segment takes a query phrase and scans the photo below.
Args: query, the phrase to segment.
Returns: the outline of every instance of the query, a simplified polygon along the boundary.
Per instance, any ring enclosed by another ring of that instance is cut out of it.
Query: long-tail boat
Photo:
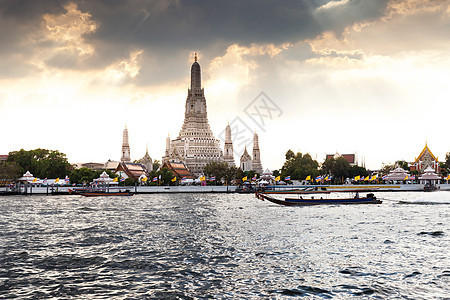
[[[349,198],[342,198],[324,199],[323,197],[319,198],[315,198],[313,197],[305,199],[303,197],[295,198],[286,198],[283,200],[277,199],[264,193],[256,192],[255,197],[261,200],[266,200],[276,204],[287,206],[306,206],[326,204],[380,204],[383,202],[377,199],[372,193],[368,193],[365,197],[360,197],[357,193],[355,197]]]
[[[69,189],[69,193],[71,194],[75,194],[80,195],[87,197],[110,196],[132,196],[135,194],[129,190],[120,190],[116,191],[112,190],[108,191],[104,189],[97,189],[99,190],[93,189]]]

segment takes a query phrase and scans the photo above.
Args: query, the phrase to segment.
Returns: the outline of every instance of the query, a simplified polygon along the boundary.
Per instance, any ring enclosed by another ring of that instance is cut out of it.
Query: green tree
[[[319,168],[318,170],[319,165],[317,161],[312,159],[309,153],[304,155],[299,152],[297,154],[293,154],[292,150],[288,150],[286,153],[286,160],[281,170],[281,177],[283,178],[287,176],[291,176],[291,180],[304,180],[310,174],[313,178],[319,174]]]
[[[153,163],[153,170],[156,171],[160,168],[161,164],[162,163],[158,160],[154,160]]]
[[[388,174],[393,170],[395,169],[395,165],[385,164],[383,162],[382,167],[379,172],[381,176],[387,175]]]
[[[213,161],[206,164],[203,170],[204,174],[208,177],[210,177],[214,176],[215,178],[215,184],[221,183],[227,173],[227,171],[229,167],[228,163],[224,162],[217,162]]]
[[[88,184],[93,181],[93,179],[97,178],[96,175],[97,172],[91,169],[85,168],[79,168],[81,169],[76,169],[71,172],[69,178],[70,176],[70,181],[71,183],[80,184]]]
[[[344,157],[341,156],[335,159],[335,163],[332,170],[332,174],[335,178],[333,179],[335,183],[343,183],[346,178],[350,177],[350,169],[351,167],[349,163]]]
[[[8,158],[8,162],[16,162],[22,170],[22,172],[30,171],[35,177],[44,178],[46,177],[51,178],[60,178],[70,174],[73,169],[67,160],[66,155],[56,150],[38,149],[28,151],[21,149],[22,150],[10,152]]]
[[[369,175],[369,172],[363,167],[356,165],[352,165],[350,169],[350,177],[353,178],[357,176],[365,177]]]
[[[410,170],[409,166],[407,162],[403,160],[400,160],[396,162],[396,165],[401,168],[402,168],[407,171],[411,171]]]
[[[15,162],[7,162],[3,163],[0,163],[0,181],[14,181],[20,177],[24,173],[20,173],[22,172],[22,168]]]

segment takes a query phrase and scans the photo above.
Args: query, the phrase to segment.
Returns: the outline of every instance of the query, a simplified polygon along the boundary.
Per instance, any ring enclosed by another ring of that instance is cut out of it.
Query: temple
[[[250,171],[252,170],[259,174],[263,174],[263,170],[260,157],[259,140],[259,138],[256,132],[255,133],[253,139],[253,153],[252,151],[253,156],[250,155],[247,151],[246,147],[245,146],[244,152],[241,157],[240,160],[240,168],[244,171]]]
[[[129,162],[131,161],[130,154],[130,148],[128,138],[128,131],[126,125],[125,128],[123,132],[123,139],[122,150],[121,161],[124,162]]]
[[[229,124],[228,124],[225,130],[225,136],[224,155],[224,161],[227,162],[230,167],[233,166],[235,166],[235,163],[233,153],[233,147],[231,133],[231,128]]]
[[[214,161],[223,161],[224,157],[220,145],[220,141],[216,139],[208,123],[206,99],[204,95],[204,90],[201,85],[201,71],[199,63],[197,61],[197,55],[195,55],[195,60],[191,67],[191,82],[186,101],[184,122],[177,138],[172,140],[168,137],[166,141],[166,148],[165,155],[162,159],[163,162],[182,163],[195,175],[199,175],[203,173],[203,169],[207,163]]]
[[[423,173],[425,169],[430,168],[434,169],[436,173],[440,173],[440,166],[438,158],[434,156],[430,149],[428,147],[427,143],[426,143],[424,148],[417,158],[415,160],[410,166],[410,170],[413,171],[418,171],[419,173]]]

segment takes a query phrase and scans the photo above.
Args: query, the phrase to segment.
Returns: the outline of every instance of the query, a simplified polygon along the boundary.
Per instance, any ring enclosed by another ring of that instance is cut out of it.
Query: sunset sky
[[[427,142],[432,152],[442,161],[450,150],[450,0],[340,0],[267,1],[101,0],[97,1],[1,0],[0,5],[0,154],[21,149],[45,148],[64,152],[71,163],[96,162],[120,159],[123,128],[126,124],[129,131],[132,160],[142,158],[148,145],[151,158],[161,160],[167,135],[175,138],[181,128],[194,53],[198,53],[211,128],[220,139],[228,122],[246,129],[247,135],[258,132],[263,168],[281,169],[287,149],[309,153],[321,163],[328,153],[356,153],[369,169],[378,169],[383,164],[399,160],[414,161]]]

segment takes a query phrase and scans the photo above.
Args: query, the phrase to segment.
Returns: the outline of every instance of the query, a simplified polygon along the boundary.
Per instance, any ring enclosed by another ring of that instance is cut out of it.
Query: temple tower
[[[259,174],[262,174],[263,170],[260,157],[259,140],[257,133],[255,132],[253,140],[253,151],[252,170]]]
[[[212,130],[210,128],[207,116],[207,110],[206,99],[204,95],[204,90],[201,85],[201,69],[197,60],[197,56],[195,53],[195,60],[191,67],[191,80],[185,105],[185,118],[181,129],[177,138],[170,141],[169,152],[167,148],[168,143],[166,141],[166,154],[162,161],[169,161],[176,158],[181,160],[190,170],[195,175],[199,175],[203,173],[203,169],[206,164],[213,161],[223,161],[223,152],[220,146],[220,141],[214,137]]]
[[[229,124],[228,124],[225,130],[225,136],[224,155],[224,161],[227,162],[229,166],[235,166],[234,156],[233,155],[233,147],[231,133],[231,128]]]
[[[246,146],[242,155],[240,159],[240,166],[241,170],[245,171],[249,171],[252,170],[252,158],[247,151]]]
[[[130,149],[128,135],[128,131],[126,125],[125,128],[123,132],[123,137],[122,152],[121,161],[124,162],[129,162],[131,161],[130,154]]]

